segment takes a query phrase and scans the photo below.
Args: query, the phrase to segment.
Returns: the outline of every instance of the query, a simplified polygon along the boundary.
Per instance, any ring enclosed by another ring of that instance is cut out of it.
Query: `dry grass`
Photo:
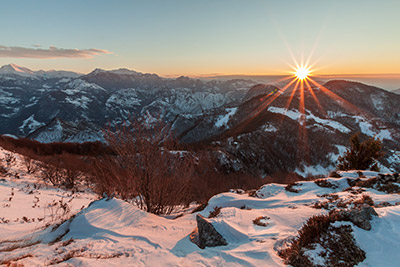
[[[291,182],[293,183],[289,183],[285,188],[285,190],[291,192],[296,193],[298,193],[302,190],[294,188],[295,186],[302,185],[297,183],[298,182]]]
[[[217,217],[220,213],[221,209],[222,208],[217,206],[213,208],[215,209],[214,210],[210,212],[208,218],[212,218]]]
[[[270,217],[266,216],[260,216],[253,220],[253,224],[264,227],[268,226],[268,222],[263,222],[270,219]]]
[[[338,187],[336,185],[331,183],[325,179],[319,179],[314,181],[319,187],[330,188],[334,189]]]
[[[360,198],[352,202],[356,205],[363,205],[364,203],[369,205],[370,206],[374,206],[374,202],[370,196],[366,194],[363,194]]]

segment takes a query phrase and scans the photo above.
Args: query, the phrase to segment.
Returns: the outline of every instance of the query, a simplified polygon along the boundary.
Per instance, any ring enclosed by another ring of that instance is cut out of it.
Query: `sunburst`
[[[300,80],[304,80],[308,78],[307,77],[311,74],[310,68],[306,66],[302,66],[298,68],[297,68],[294,73],[295,77]]]

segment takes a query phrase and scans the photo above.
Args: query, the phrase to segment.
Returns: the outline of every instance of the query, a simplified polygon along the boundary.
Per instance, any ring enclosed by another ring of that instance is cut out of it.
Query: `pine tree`
[[[350,138],[350,142],[351,146],[344,154],[338,158],[337,170],[366,170],[379,171],[379,168],[377,164],[378,159],[383,156],[382,147],[382,143],[380,139],[370,138],[364,142],[360,142],[359,135],[355,134]]]

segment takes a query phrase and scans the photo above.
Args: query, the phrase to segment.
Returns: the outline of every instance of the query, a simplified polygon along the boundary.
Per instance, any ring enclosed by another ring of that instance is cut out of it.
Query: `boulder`
[[[227,242],[222,236],[214,227],[211,222],[201,215],[197,213],[196,219],[197,223],[197,227],[190,235],[190,240],[194,243],[199,247],[203,249],[206,247],[224,246],[228,244]]]
[[[374,208],[368,205],[364,204],[363,206],[353,209],[349,211],[345,211],[343,215],[348,220],[355,224],[357,226],[365,230],[370,230],[371,228],[370,220],[372,219],[372,215],[377,216],[378,216]]]

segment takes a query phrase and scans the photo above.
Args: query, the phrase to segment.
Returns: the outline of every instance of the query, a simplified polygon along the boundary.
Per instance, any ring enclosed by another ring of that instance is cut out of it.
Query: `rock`
[[[222,236],[206,218],[199,214],[196,217],[197,224],[197,228],[190,234],[190,240],[201,248],[203,249],[206,247],[224,246],[228,244],[227,242]]]
[[[358,208],[353,209],[349,211],[345,211],[343,215],[350,221],[356,225],[357,226],[365,230],[370,230],[371,228],[370,220],[372,219],[372,215],[377,216],[379,216],[378,215],[375,210],[371,206],[367,205],[364,204],[364,205]]]

